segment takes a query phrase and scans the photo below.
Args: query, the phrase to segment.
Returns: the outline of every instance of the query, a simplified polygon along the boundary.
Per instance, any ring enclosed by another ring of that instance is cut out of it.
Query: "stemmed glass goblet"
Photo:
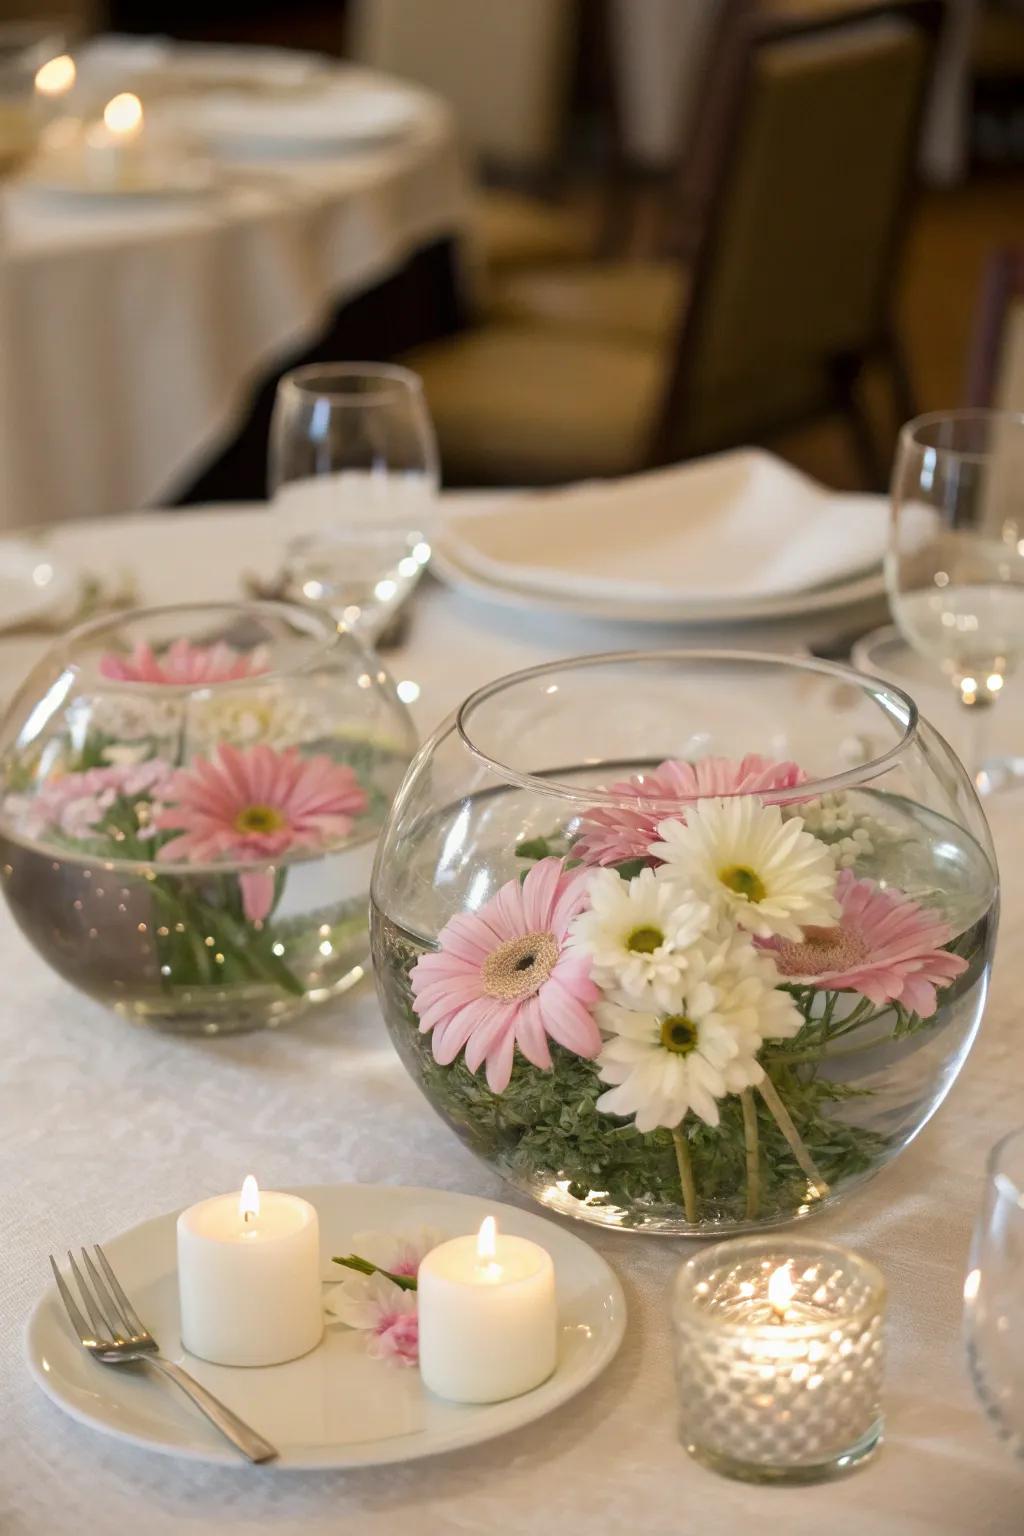
[[[405,368],[383,364],[310,364],[285,375],[279,383],[270,434],[269,485],[273,508],[289,525],[283,595],[325,608],[371,644],[412,590],[429,558],[439,479],[436,440],[418,376]]]
[[[977,1395],[998,1433],[1020,1457],[1024,1457],[1024,1126],[998,1141],[989,1156],[984,1204],[976,1227],[964,1289],[966,1341],[970,1371]]]
[[[984,410],[964,410],[919,417],[902,428],[893,477],[891,535],[886,561],[887,584],[894,618],[912,648],[944,672],[973,723],[970,768],[980,793],[990,793],[1024,781],[1024,756],[993,759],[986,755],[983,722],[1024,655],[1024,415]]]

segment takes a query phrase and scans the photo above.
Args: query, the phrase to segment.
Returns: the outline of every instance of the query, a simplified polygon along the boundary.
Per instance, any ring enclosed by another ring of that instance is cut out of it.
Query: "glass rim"
[[[103,678],[103,686],[111,690],[127,689],[134,693],[148,692],[164,698],[180,697],[195,693],[224,692],[257,686],[303,672],[333,649],[344,636],[360,653],[366,650],[351,631],[314,606],[281,599],[217,600],[142,606],[93,617],[66,631],[50,651],[63,657],[65,667],[81,668],[68,652],[75,644],[99,632],[132,622],[155,620],[176,614],[233,613],[241,616],[263,613],[295,623],[315,645],[309,654],[289,665],[279,665],[248,677],[189,683],[144,682],[127,679]]]
[[[1020,1125],[1005,1134],[997,1140],[990,1150],[986,1162],[987,1177],[1001,1197],[1009,1198],[1024,1210],[1024,1189],[1016,1178],[1009,1174],[1001,1164],[1007,1152],[1019,1141],[1024,1141],[1024,1125]]]
[[[355,407],[395,398],[400,393],[414,397],[423,397],[422,378],[412,370],[398,364],[363,362],[306,363],[283,374],[277,384],[278,395],[292,393],[312,399],[324,399],[338,407]],[[378,388],[360,391],[344,387],[344,380],[374,380]],[[324,381],[314,386],[314,380]]]
[[[811,1338],[829,1334],[839,1326],[848,1327],[863,1323],[884,1308],[888,1292],[886,1277],[877,1265],[856,1251],[828,1241],[777,1233],[762,1236],[740,1237],[719,1242],[692,1256],[680,1266],[673,1284],[672,1307],[672,1326],[677,1328],[682,1314],[706,1332],[735,1337],[773,1338],[779,1335],[780,1323],[756,1323],[712,1313],[697,1304],[695,1297],[696,1286],[715,1262],[722,1262],[731,1253],[736,1259],[775,1255],[778,1267],[814,1257],[829,1256],[857,1273],[867,1286],[866,1295],[857,1306],[836,1316],[784,1323],[789,1336]]]
[[[1024,427],[1024,413],[997,408],[981,407],[965,407],[924,413],[903,424],[900,430],[900,453],[912,449],[918,453],[933,452],[948,459],[969,463],[984,463],[992,457],[991,450],[975,449],[964,449],[922,441],[919,434],[942,423],[973,423],[983,422],[1013,424]]]
[[[591,653],[540,664],[500,677],[472,692],[455,711],[454,725],[465,747],[481,762],[504,781],[553,797],[594,806],[632,804],[632,798],[602,786],[588,787],[515,769],[484,751],[473,739],[468,722],[473,711],[507,689],[547,675],[619,663],[649,662],[750,663],[819,674],[857,686],[863,694],[872,686],[900,704],[907,715],[901,737],[885,752],[840,773],[817,778],[810,777],[793,786],[769,791],[772,804],[802,802],[877,778],[896,762],[917,737],[920,713],[912,697],[896,685],[846,666],[814,657],[718,648],[672,648]],[[645,808],[671,810],[700,796],[678,797],[644,796]],[[447,721],[438,732],[448,729]]]

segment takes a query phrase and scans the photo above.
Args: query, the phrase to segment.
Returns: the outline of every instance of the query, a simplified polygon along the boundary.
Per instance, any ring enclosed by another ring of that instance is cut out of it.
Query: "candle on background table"
[[[177,1241],[182,1343],[189,1352],[211,1362],[236,1366],[263,1366],[282,1363],[307,1353],[321,1341],[324,1327],[320,1274],[318,1214],[308,1202],[294,1195],[259,1190],[251,1174],[237,1193],[211,1198],[186,1209],[177,1220]]]
[[[514,1397],[533,1389],[553,1374],[557,1352],[557,1321],[554,1268],[547,1250],[527,1239],[498,1232],[493,1217],[486,1217],[477,1235],[454,1238],[434,1249],[423,1259],[417,1275],[420,1370],[425,1385],[440,1397],[463,1403],[487,1403]]]
[[[88,173],[98,185],[116,187],[122,183],[135,163],[139,162],[142,154],[145,117],[141,101],[134,93],[126,92],[113,97],[105,106],[101,121],[91,124],[86,130],[84,138],[84,158]]]
[[[877,1268],[849,1250],[807,1239],[755,1238],[720,1244],[683,1264],[677,1278],[673,1306],[677,1372],[683,1438],[689,1452],[721,1472],[754,1481],[807,1482],[842,1474],[872,1453],[882,1434],[885,1281]]]
[[[42,103],[57,103],[74,89],[77,78],[77,70],[74,58],[67,54],[61,54],[48,60],[39,67],[34,76],[34,88],[36,101]]]

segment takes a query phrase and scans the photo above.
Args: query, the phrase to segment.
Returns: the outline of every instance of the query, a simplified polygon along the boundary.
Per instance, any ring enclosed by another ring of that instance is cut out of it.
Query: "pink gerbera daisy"
[[[165,794],[165,803],[152,819],[158,828],[180,833],[160,848],[158,859],[199,863],[231,858],[244,861],[274,859],[297,849],[320,850],[348,836],[354,818],[366,808],[367,798],[351,768],[322,755],[303,758],[294,747],[280,752],[263,743],[244,750],[221,743],[211,761],[198,756],[189,768],[176,771]],[[246,915],[253,922],[267,917],[273,897],[273,873],[265,870],[243,873],[240,878]]]
[[[690,802],[709,797],[717,798],[756,793],[770,803],[769,790],[790,788],[807,780],[804,771],[794,762],[776,763],[757,754],[749,754],[740,761],[711,756],[692,762],[667,760],[653,770],[610,785],[608,791],[637,802],[636,809],[620,807],[592,808],[581,815],[582,834],[572,847],[573,856],[589,864],[610,865],[638,858],[649,859],[649,846],[658,840],[657,824],[672,814],[665,807],[664,801]],[[644,807],[646,800],[663,802],[650,810]],[[675,814],[685,820],[683,807]]]
[[[203,686],[221,682],[241,680],[266,674],[270,668],[266,647],[261,646],[247,652],[238,651],[221,641],[209,646],[193,645],[183,638],[174,640],[159,659],[148,643],[139,642],[127,656],[114,652],[104,653],[99,664],[101,674],[111,680],[181,686]]]
[[[590,1059],[600,1053],[601,1037],[590,1008],[600,995],[591,977],[590,958],[568,948],[567,933],[570,923],[586,904],[587,875],[585,871],[566,872],[558,858],[545,858],[534,865],[523,882],[511,879],[478,912],[458,914],[441,929],[438,952],[423,956],[412,970],[414,1002],[422,1033],[432,1032],[432,1052],[437,1063],[448,1066],[465,1047],[465,1063],[474,1073],[485,1061],[487,1084],[495,1094],[504,1091],[510,1079],[516,1044],[529,1062],[541,1069],[551,1068],[549,1037],[576,1054]]]
[[[945,949],[953,934],[947,923],[897,890],[883,889],[871,880],[857,879],[848,869],[839,873],[835,893],[842,911],[836,928],[805,928],[802,942],[768,940],[779,971],[786,979],[829,990],[850,990],[860,993],[878,1007],[894,1001],[923,1018],[934,1014],[937,1004],[936,989],[947,985],[966,969],[966,959]]]

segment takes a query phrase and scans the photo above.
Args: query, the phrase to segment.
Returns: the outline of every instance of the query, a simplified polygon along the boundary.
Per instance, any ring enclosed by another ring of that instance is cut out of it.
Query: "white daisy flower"
[[[650,853],[664,862],[663,876],[709,898],[741,926],[762,939],[774,935],[798,941],[805,926],[831,926],[837,921],[840,909],[834,895],[837,871],[830,849],[804,829],[801,818],[783,819],[779,806],[762,804],[754,797],[736,797],[703,800],[688,810],[686,823],[669,819],[658,824],[662,841],[651,845]]]
[[[594,870],[588,885],[590,908],[575,919],[571,928],[572,944],[592,957],[594,981],[605,991],[621,995],[627,1006],[643,1005],[670,1010],[677,1004],[689,947],[706,929],[713,915],[708,904],[658,877],[653,870],[647,869],[631,880],[623,880],[613,869]]]
[[[801,1028],[802,1018],[789,994],[775,989],[780,978],[771,958],[757,951],[745,934],[721,932],[694,944],[678,1010],[670,1013],[636,1012],[609,1002],[596,1009],[599,1026],[610,1035],[597,1060],[600,1080],[615,1085],[599,1097],[596,1108],[607,1113],[634,1117],[638,1131],[649,1132],[659,1126],[676,1128],[690,1110],[712,1127],[719,1123],[718,1099],[760,1082],[765,1074],[756,1056],[765,1038],[789,1038]]]
[[[319,740],[327,733],[326,721],[329,717],[322,701],[314,695],[295,694],[274,681],[262,686],[228,691],[221,695],[215,692],[205,699],[194,699],[189,723],[192,747],[208,757],[222,741],[242,747],[262,742],[278,750]]]
[[[783,807],[784,820],[793,814],[800,814],[806,830],[829,846],[838,870],[863,867],[869,859],[881,857],[889,849],[911,841],[913,837],[896,824],[868,809],[864,808],[863,797],[853,797],[844,792],[825,792],[817,800],[792,808]]]

